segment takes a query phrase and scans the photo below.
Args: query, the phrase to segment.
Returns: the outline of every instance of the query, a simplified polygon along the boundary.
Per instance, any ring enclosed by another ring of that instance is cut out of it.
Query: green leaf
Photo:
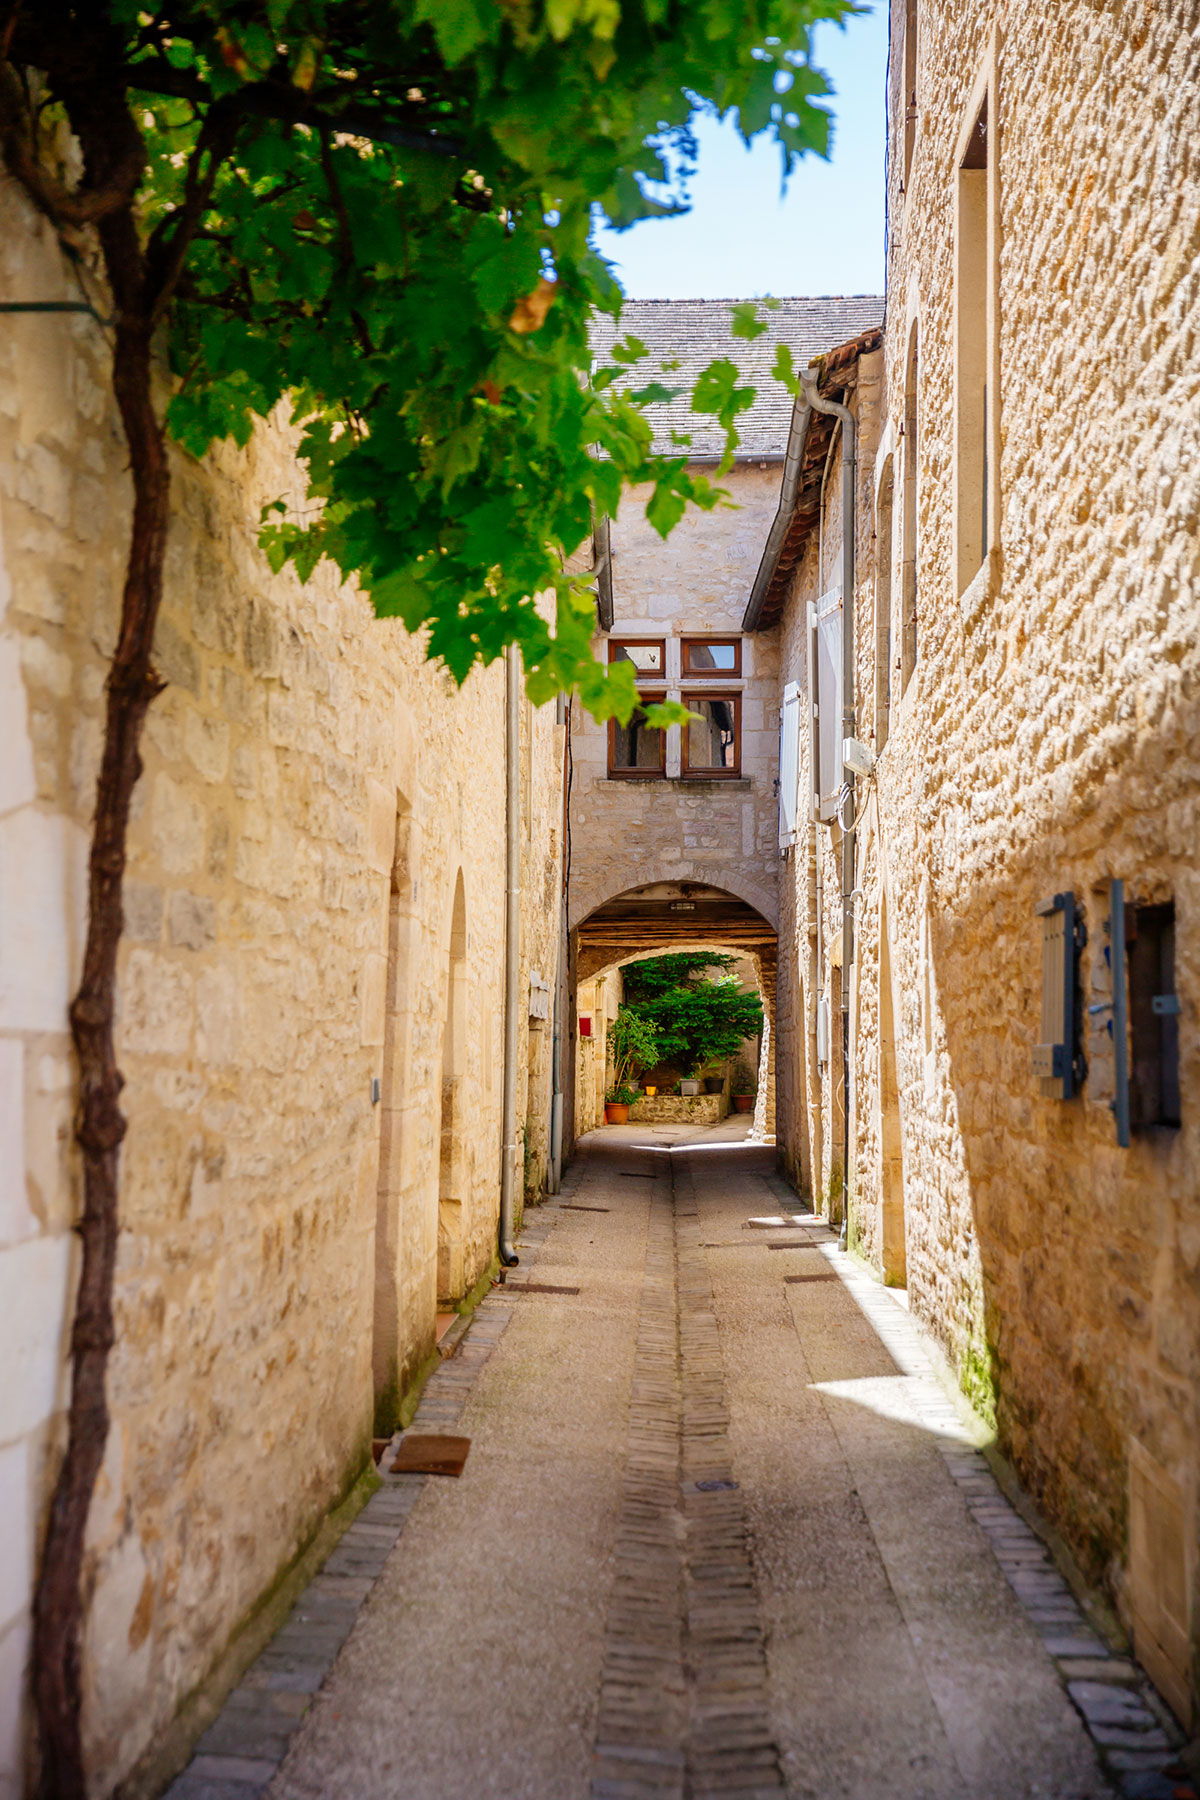
[[[731,332],[734,337],[747,340],[752,340],[760,336],[768,330],[768,323],[758,317],[757,302],[738,302],[733,306]]]

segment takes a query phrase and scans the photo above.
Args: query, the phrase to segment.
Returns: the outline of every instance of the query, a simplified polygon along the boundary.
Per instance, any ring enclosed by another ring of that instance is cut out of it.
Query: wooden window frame
[[[608,780],[629,781],[665,779],[666,767],[666,729],[658,728],[660,757],[658,769],[644,767],[618,767],[614,766],[615,738],[618,725],[615,718],[609,718],[607,738],[608,746]],[[666,698],[666,691],[644,692],[639,688],[639,706],[663,703]]]
[[[639,684],[665,685],[667,680],[666,661],[666,638],[641,638],[630,636],[619,636],[608,639],[608,663],[612,665],[627,658],[618,657],[615,653],[619,647],[627,646],[643,648],[658,647],[660,654],[660,672],[644,671],[631,663]]]
[[[742,750],[741,735],[741,710],[742,694],[738,691],[701,690],[681,692],[682,703],[686,708],[693,702],[727,701],[734,706],[734,763],[732,768],[720,768],[706,765],[698,768],[692,768],[689,761],[690,727],[684,726],[681,730],[681,774],[683,779],[702,780],[724,780],[740,778]]]
[[[704,680],[727,681],[740,679],[742,675],[742,638],[738,636],[715,636],[711,638],[687,637],[681,638],[681,678],[685,681]],[[715,645],[731,645],[735,653],[735,662],[732,669],[724,670],[711,669],[705,670],[692,669],[689,665],[689,652],[694,645],[709,648]]]

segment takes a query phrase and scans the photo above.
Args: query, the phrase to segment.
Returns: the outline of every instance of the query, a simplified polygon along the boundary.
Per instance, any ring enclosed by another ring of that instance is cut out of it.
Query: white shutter
[[[837,799],[844,781],[842,754],[842,610],[840,589],[832,589],[815,604],[815,637],[817,731],[816,736],[817,763],[814,787],[817,799],[817,817],[825,823],[835,818]]]
[[[779,769],[779,845],[781,852],[795,843],[799,769],[800,685],[793,682],[786,685],[783,692],[780,714]]]

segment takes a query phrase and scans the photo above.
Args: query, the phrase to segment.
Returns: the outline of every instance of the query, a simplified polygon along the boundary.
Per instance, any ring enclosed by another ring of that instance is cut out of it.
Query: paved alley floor
[[[631,1128],[586,1139],[560,1201],[529,1213],[521,1265],[481,1308],[461,1350],[434,1375],[413,1429],[462,1431],[473,1443],[462,1478],[389,1476],[233,1697],[170,1794],[179,1800],[672,1800],[787,1795],[806,1800],[1076,1800],[1117,1792],[1154,1796],[1170,1751],[1133,1671],[1095,1638],[1038,1540],[1002,1497],[902,1306],[844,1255],[773,1174],[774,1152],[733,1134],[665,1134]]]

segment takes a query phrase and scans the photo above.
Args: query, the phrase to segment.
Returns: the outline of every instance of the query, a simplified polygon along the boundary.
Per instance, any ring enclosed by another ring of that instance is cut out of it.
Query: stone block
[[[126,959],[121,986],[120,1039],[129,1050],[152,1055],[183,1055],[189,1049],[194,1017],[194,979],[171,957],[148,949],[134,949]]]
[[[0,1366],[7,1372],[0,1386],[0,1443],[11,1442],[44,1422],[61,1402],[64,1387],[61,1360],[62,1327],[71,1270],[73,1239],[66,1235],[31,1239],[0,1252]]]
[[[23,1792],[22,1774],[24,1759],[22,1704],[29,1648],[30,1626],[24,1617],[0,1631],[0,1792],[16,1797]]]
[[[168,903],[168,933],[170,942],[174,945],[195,950],[206,949],[216,942],[217,933],[216,902],[210,897],[179,890],[171,894]]]
[[[206,833],[206,818],[204,805],[199,795],[164,772],[159,772],[154,781],[151,814],[151,831],[160,862],[165,871],[172,874],[188,874],[200,869],[204,860]]]
[[[0,1142],[5,1148],[0,1164],[0,1246],[14,1243],[33,1234],[38,1227],[28,1201],[25,1147],[25,1061],[23,1044],[16,1038],[0,1038]]]
[[[28,735],[27,704],[21,664],[20,640],[14,633],[0,632],[0,815],[32,802],[37,795],[32,746]]]
[[[0,1516],[5,1520],[5,1552],[0,1561],[0,1633],[7,1631],[29,1605],[33,1575],[33,1526],[30,1512],[31,1480],[27,1441],[19,1440],[0,1449]]]
[[[0,917],[5,923],[0,935],[0,1030],[60,1031],[65,1028],[67,1009],[83,940],[87,845],[85,833],[65,819],[29,806],[0,819]]]

